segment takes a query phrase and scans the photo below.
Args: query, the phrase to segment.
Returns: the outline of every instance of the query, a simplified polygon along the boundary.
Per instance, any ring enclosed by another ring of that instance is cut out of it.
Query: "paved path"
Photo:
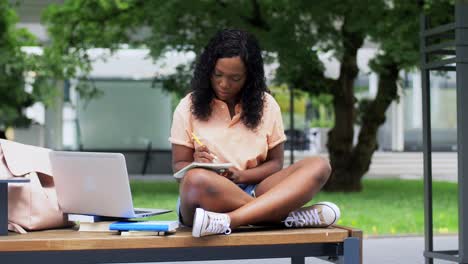
[[[364,256],[363,261],[364,264],[424,264],[423,252],[424,248],[424,241],[423,237],[380,237],[376,238],[368,238],[363,241],[363,252]],[[261,259],[259,260],[242,260],[220,261],[207,261],[185,262],[164,262],[167,264],[180,264],[184,263],[197,264],[266,264],[289,264],[291,259]],[[438,250],[451,250],[458,249],[458,241],[456,236],[441,236],[439,237],[435,237],[434,242],[435,248]],[[320,264],[331,263],[316,258],[306,258],[306,264]],[[437,260],[433,263],[443,264],[454,263],[452,262]]]
[[[407,179],[422,179],[423,175],[423,156],[422,152],[375,152],[372,158],[372,162],[366,177],[373,178],[384,178],[389,177]],[[432,174],[434,180],[457,182],[457,152],[432,152]],[[295,155],[295,160],[299,160],[306,156],[311,156],[313,153],[301,152],[297,152]],[[289,154],[286,150],[285,155],[285,165],[289,165]],[[329,158],[327,154],[323,153],[319,155],[325,158]]]
[[[365,176],[367,178],[390,178],[413,179],[423,179],[423,156],[421,152],[375,152],[372,161],[369,171]],[[457,182],[457,152],[434,152],[432,155],[432,160],[433,180]],[[168,180],[172,179],[170,174],[161,174],[159,175],[131,175],[132,178],[139,179],[156,180],[154,179]],[[295,155],[295,161],[299,160],[307,156],[312,156],[315,154],[304,152],[297,152]],[[289,166],[289,154],[286,150],[284,166]],[[327,154],[318,154],[324,158],[328,158]]]

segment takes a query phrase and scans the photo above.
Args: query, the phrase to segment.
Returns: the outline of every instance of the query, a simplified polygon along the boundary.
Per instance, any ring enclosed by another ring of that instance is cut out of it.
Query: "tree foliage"
[[[25,114],[25,109],[31,106],[36,102],[42,102],[46,107],[53,106],[54,98],[60,94],[57,89],[56,81],[65,79],[71,77],[76,77],[78,74],[77,70],[86,71],[86,65],[81,58],[72,54],[61,52],[55,47],[43,47],[27,29],[17,27],[18,19],[14,8],[16,4],[12,1],[4,0],[0,0],[0,114],[0,137],[5,138],[5,129],[11,126],[18,127],[25,127],[30,125],[31,121]],[[93,97],[96,93],[96,91],[88,87],[80,86],[83,96]]]
[[[368,170],[373,152],[377,149],[377,129],[385,120],[385,113],[391,102],[398,99],[397,81],[401,70],[411,68],[418,64],[419,15],[423,7],[415,1],[397,0],[332,0],[322,1],[298,0],[294,1],[280,0],[238,0],[234,1],[214,0],[185,1],[181,0],[165,1],[161,0],[145,1],[141,0],[123,1],[102,0],[98,1],[70,0],[61,5],[52,5],[44,15],[44,22],[48,27],[52,37],[55,54],[63,54],[80,62],[84,72],[89,69],[90,61],[85,50],[97,47],[115,50],[123,44],[131,46],[149,48],[153,57],[157,58],[167,51],[179,51],[199,53],[210,37],[219,29],[229,27],[245,29],[258,37],[264,50],[267,61],[275,60],[279,62],[276,81],[313,94],[331,94],[336,123],[329,134],[328,148],[333,169],[332,177],[327,186],[328,190],[353,191],[360,190],[362,177]],[[370,40],[378,45],[379,53],[371,62],[371,67],[379,76],[378,92],[375,98],[368,98],[361,108],[354,95],[354,82],[358,74],[357,51]],[[176,75],[159,77],[154,81],[162,81],[169,89],[183,93],[188,87],[192,65],[179,66]],[[335,79],[324,76],[325,68],[318,55],[322,52],[330,52],[340,63],[339,76]],[[437,15],[446,10],[434,6],[450,6],[450,0],[432,0],[425,3],[425,10]],[[358,143],[353,145],[354,127],[359,114],[361,127]],[[447,18],[447,13],[439,16]]]
[[[21,49],[22,46],[33,44],[35,39],[25,30],[15,28],[18,18],[13,10],[7,0],[0,0],[0,95],[0,132],[4,138],[4,130],[9,126],[14,125],[23,126],[29,124],[29,119],[23,115],[23,109],[33,104],[38,95],[26,92],[24,88],[26,81],[24,73],[31,67],[31,59]]]

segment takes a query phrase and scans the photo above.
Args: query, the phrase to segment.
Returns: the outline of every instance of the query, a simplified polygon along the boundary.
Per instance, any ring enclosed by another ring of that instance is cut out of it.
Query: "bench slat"
[[[348,230],[338,227],[330,228],[313,228],[291,229],[261,230],[246,230],[242,229],[227,236],[220,235],[197,238],[191,237],[191,230],[186,228],[179,229],[177,233],[167,236],[139,237],[134,236],[130,237],[123,237],[114,233],[79,232],[71,229],[52,230],[44,231],[32,232],[22,235],[11,233],[8,236],[0,237],[0,252],[25,251],[46,251],[109,249],[164,248],[205,247],[230,246],[261,245],[290,244],[336,242],[341,242],[352,234]]]

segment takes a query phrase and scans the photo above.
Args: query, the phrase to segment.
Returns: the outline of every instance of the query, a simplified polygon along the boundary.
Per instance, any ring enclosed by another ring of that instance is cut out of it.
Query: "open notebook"
[[[179,179],[183,178],[186,172],[191,169],[196,168],[203,168],[213,170],[219,173],[221,173],[228,169],[228,168],[233,167],[233,163],[207,163],[193,162],[180,170],[173,175],[175,178]]]

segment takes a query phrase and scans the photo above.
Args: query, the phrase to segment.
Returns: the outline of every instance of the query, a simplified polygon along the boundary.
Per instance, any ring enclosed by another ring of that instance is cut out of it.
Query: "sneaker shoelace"
[[[231,234],[231,230],[229,226],[229,221],[223,215],[219,214],[209,214],[209,222],[206,228],[207,233],[208,232],[215,233],[223,233],[227,235]]]
[[[298,211],[294,211],[290,213],[288,217],[284,220],[285,226],[287,227],[300,226],[298,227],[313,225],[320,225],[321,223],[320,217],[317,209],[312,209],[310,210]]]

